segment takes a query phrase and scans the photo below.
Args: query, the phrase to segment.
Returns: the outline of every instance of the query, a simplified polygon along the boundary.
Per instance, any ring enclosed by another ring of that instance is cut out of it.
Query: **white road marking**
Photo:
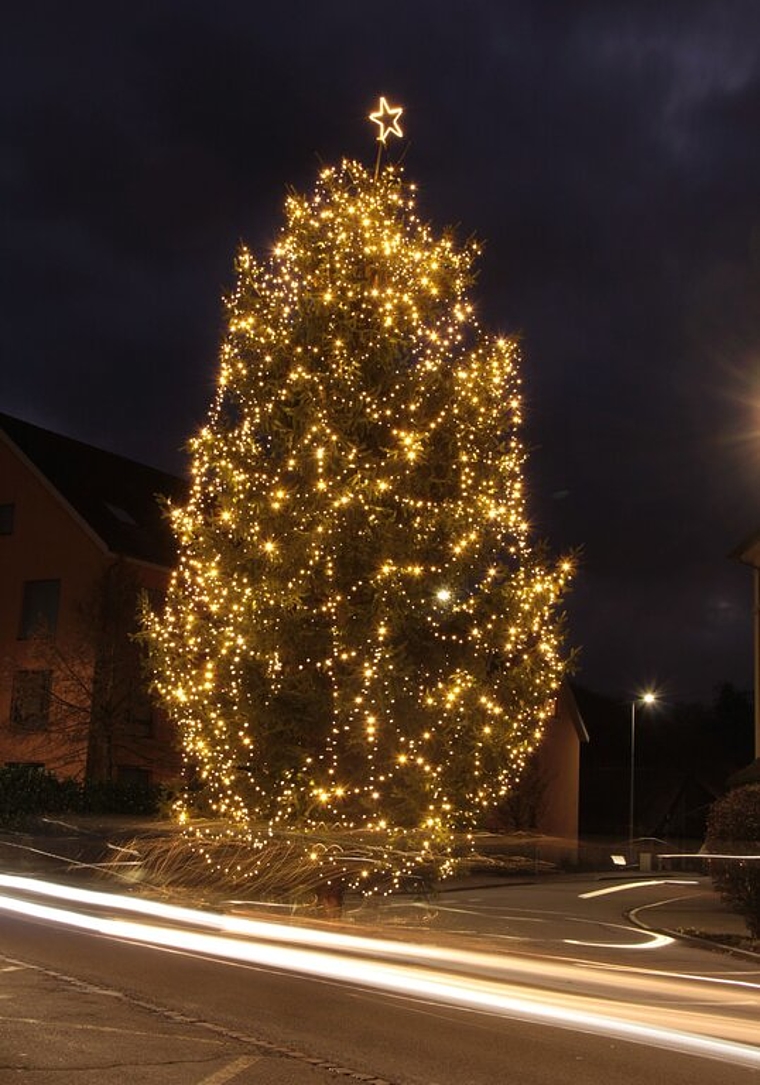
[[[587,947],[608,948],[626,950],[652,949],[674,944],[675,939],[669,936],[652,932],[651,934],[645,934],[646,941],[633,943],[619,943],[595,941],[585,941],[573,939],[562,939],[567,944]],[[629,928],[639,934],[644,933],[633,928]]]
[[[601,889],[579,894],[579,899],[588,899],[632,889],[656,885],[697,885],[700,883],[696,880],[676,879],[649,879],[644,881],[628,882],[607,887]]]
[[[222,1068],[208,1077],[201,1080],[197,1085],[220,1085],[231,1080],[244,1070],[256,1063],[260,1061],[260,1057],[252,1057],[244,1056],[236,1060],[227,1066]]]

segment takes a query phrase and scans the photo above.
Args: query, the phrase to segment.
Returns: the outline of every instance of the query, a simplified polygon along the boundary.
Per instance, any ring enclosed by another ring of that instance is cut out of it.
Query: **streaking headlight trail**
[[[501,957],[440,946],[424,946],[206,912],[151,901],[0,874],[0,909],[6,912],[115,939],[298,974],[323,981],[343,983],[418,1000],[630,1041],[760,1069],[760,1052],[751,1042],[757,1026],[717,1013],[702,1013],[667,1007],[670,1028],[651,1022],[663,1012],[640,1003],[615,1002],[614,1009],[606,999],[528,986],[542,967],[561,980],[570,972],[578,981],[578,963]],[[113,917],[118,911],[139,914],[160,923]],[[91,910],[38,903],[40,896]],[[630,992],[631,976],[626,969],[624,984]],[[758,984],[740,983],[754,993]],[[105,909],[112,914],[89,914]]]

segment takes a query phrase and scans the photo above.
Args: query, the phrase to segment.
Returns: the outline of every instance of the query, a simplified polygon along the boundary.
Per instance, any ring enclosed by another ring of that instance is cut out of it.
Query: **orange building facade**
[[[570,686],[564,682],[558,694],[553,718],[549,723],[543,742],[537,753],[537,766],[543,786],[542,801],[538,818],[538,825],[543,834],[556,838],[559,852],[571,860],[578,841],[580,763],[581,747],[589,738]]]
[[[173,559],[172,542],[155,495],[181,496],[183,481],[0,414],[0,765],[42,766],[59,777],[130,783],[167,783],[179,777],[181,761],[170,723],[152,707],[146,692],[138,645],[134,640],[141,591],[156,595],[164,591]]]

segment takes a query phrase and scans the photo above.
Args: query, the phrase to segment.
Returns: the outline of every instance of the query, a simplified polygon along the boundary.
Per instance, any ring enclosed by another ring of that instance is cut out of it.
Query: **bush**
[[[734,789],[714,803],[709,814],[706,841],[707,850],[711,852],[738,855],[757,856],[752,859],[713,860],[710,864],[714,884],[731,909],[744,916],[752,938],[760,938],[760,784],[753,784]]]
[[[37,817],[54,814],[75,813],[150,816],[158,813],[166,792],[160,785],[145,785],[113,782],[95,783],[82,783],[72,779],[60,779],[43,768],[24,766],[0,767],[0,826],[12,829],[28,827]]]
[[[164,789],[159,785],[115,782],[85,783],[81,788],[80,810],[87,813],[125,815],[154,815],[158,813],[160,805],[164,797]]]
[[[40,813],[58,814],[76,809],[79,799],[79,786],[72,780],[60,780],[44,769],[25,766],[0,767],[0,825],[18,828]]]

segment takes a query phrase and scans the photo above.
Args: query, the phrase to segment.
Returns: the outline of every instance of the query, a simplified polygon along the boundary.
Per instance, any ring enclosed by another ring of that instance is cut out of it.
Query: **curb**
[[[625,918],[641,929],[651,933],[664,935],[694,947],[725,954],[752,962],[760,962],[760,953],[730,945],[710,937],[697,934],[686,933],[681,930],[662,927],[654,927],[637,917],[636,912],[641,909],[633,909],[624,913]]]

